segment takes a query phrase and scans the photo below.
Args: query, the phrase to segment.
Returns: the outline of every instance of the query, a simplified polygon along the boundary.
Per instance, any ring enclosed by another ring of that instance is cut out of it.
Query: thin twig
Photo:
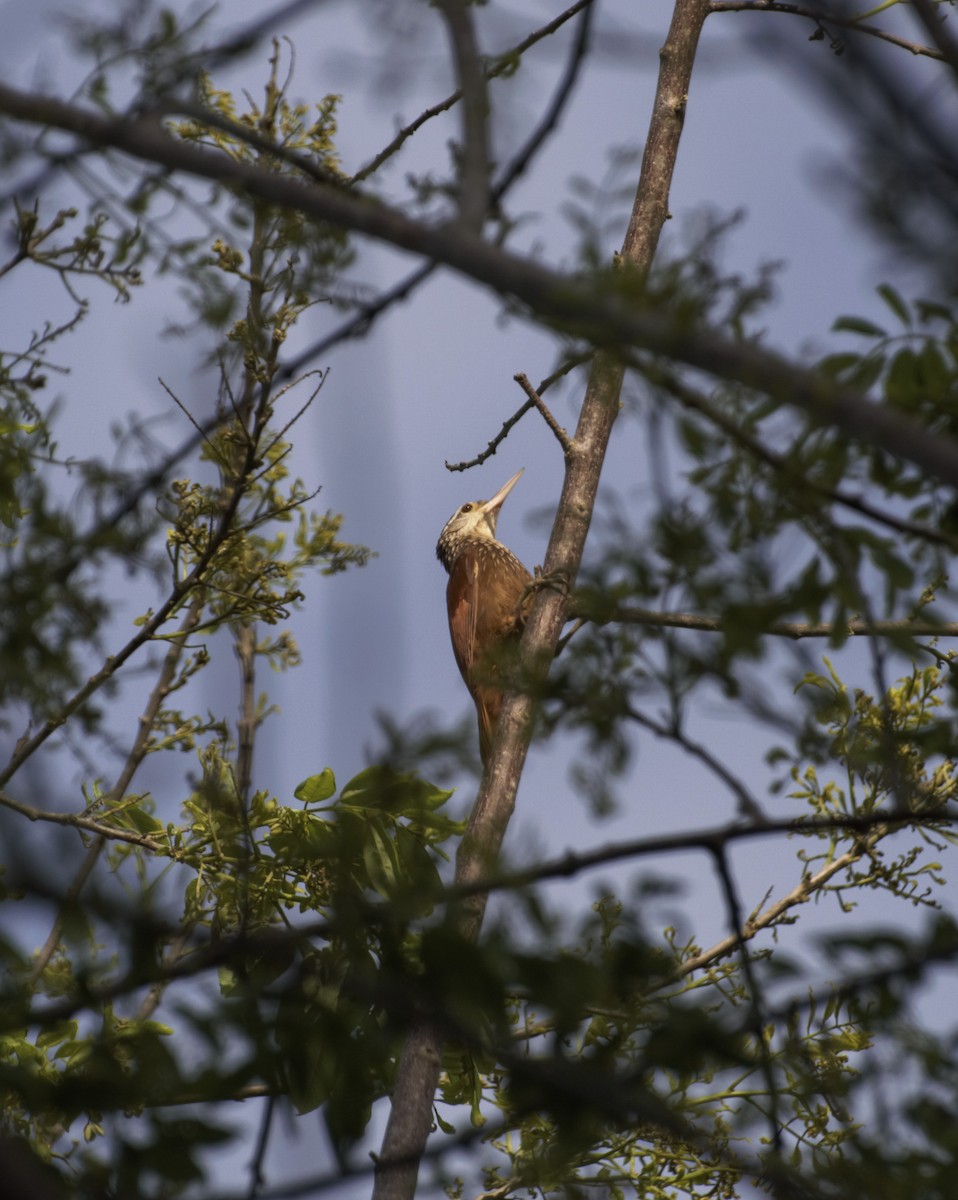
[[[943,61],[946,56],[939,50],[923,44],[907,40],[876,26],[863,24],[855,17],[839,17],[820,8],[810,8],[788,3],[781,3],[776,0],[711,0],[710,13],[730,12],[761,13],[765,12],[796,16],[810,20],[823,29],[822,22],[826,21],[831,25],[880,39],[902,48],[917,56],[924,56]]]
[[[513,47],[497,57],[496,61],[486,68],[485,74],[488,81],[513,70],[517,62],[527,50],[556,31],[581,10],[591,4],[593,0],[576,0],[576,2],[550,22],[536,30]],[[354,183],[362,182],[381,167],[387,160],[395,155],[405,142],[430,120],[451,109],[462,97],[461,91],[457,90],[444,100],[425,110],[413,121],[401,129],[390,143],[352,177]]]
[[[553,130],[557,127],[563,111],[570,99],[587,54],[589,37],[594,10],[593,0],[587,0],[565,69],[549,105],[540,122],[494,184],[492,191],[493,202],[497,202],[516,180],[524,174],[533,158]]]
[[[138,768],[146,755],[151,734],[161,707],[173,687],[177,667],[186,646],[188,637],[198,625],[204,604],[203,595],[197,595],[193,600],[165,655],[162,668],[142,714],[139,718],[137,732],[120,773],[106,799],[106,805],[118,804],[126,793]],[[99,832],[95,841],[88,849],[83,861],[67,892],[67,900],[70,905],[79,897],[107,841],[118,836],[111,826],[109,832]],[[35,959],[31,971],[31,984],[35,983],[53,956],[61,938],[63,918],[62,911],[57,917],[45,942]],[[141,840],[140,845],[152,850]]]
[[[101,821],[79,814],[46,810],[18,801],[4,792],[0,791],[0,805],[32,821],[39,821],[77,829],[106,838],[136,845],[152,851],[159,851],[165,848],[162,844],[149,836],[125,830],[106,824]]]
[[[779,1113],[779,1094],[765,1031],[766,1021],[761,993],[753,971],[751,957],[741,940],[737,941],[742,970],[750,1001],[750,1014],[749,1023],[760,1058],[770,1106],[769,1120],[772,1146],[777,1157],[782,1153],[782,1131]],[[742,906],[729,865],[725,845],[718,845],[711,848],[724,895],[732,933],[738,940],[739,932],[744,926]]]
[[[678,376],[656,364],[647,364],[641,368],[647,378],[665,389],[685,407],[698,412],[754,457],[795,483],[799,488],[841,505],[889,528],[919,537],[958,552],[958,538],[946,531],[877,508],[862,498],[841,489],[829,487],[809,478],[797,468],[793,457],[772,450],[756,437],[745,430],[736,420]]]
[[[198,439],[203,441],[211,452],[213,462],[217,461],[220,453],[211,439],[207,428],[200,424],[192,413],[163,379],[162,377],[157,377],[157,381],[170,398],[185,416],[194,429]],[[218,418],[217,425],[220,423]]]
[[[744,943],[753,939],[762,931],[778,923],[787,912],[805,902],[814,894],[822,889],[827,882],[863,857],[866,852],[866,845],[859,845],[854,849],[839,856],[812,875],[806,877],[786,895],[746,921],[737,934],[722,939],[710,948],[685,960],[676,971],[655,990],[659,990],[715,963],[735,952]],[[866,842],[869,847],[882,836],[882,828],[879,824],[878,831]]]
[[[525,374],[520,372],[514,375],[514,379],[528,396],[530,404],[536,408],[562,448],[564,456],[568,459],[574,451],[573,443],[566,430],[559,425],[551,411],[542,399]]]
[[[809,638],[840,638],[872,635],[922,637],[958,637],[958,622],[939,622],[909,618],[896,618],[871,621],[855,619],[845,624],[774,621],[765,626],[754,625],[754,633],[759,636],[775,636],[798,640]],[[716,633],[724,632],[726,625],[722,618],[687,612],[672,612],[651,610],[636,606],[617,606],[606,612],[598,602],[594,616],[589,612],[593,602],[580,594],[573,598],[570,614],[603,624],[615,622],[661,628],[673,628]]]
[[[765,825],[767,820],[758,801],[753,797],[742,781],[704,746],[685,735],[676,720],[665,726],[636,708],[629,707],[626,714],[633,722],[650,731],[657,737],[677,743],[690,755],[707,767],[732,793],[737,798],[740,816],[749,818],[759,826]]]
[[[65,898],[66,904],[62,906],[43,945],[33,961],[29,977],[29,986],[33,988],[48,965],[59,946],[63,927],[63,911],[67,905],[72,906],[81,893],[92,873],[106,843],[106,838],[101,835],[88,847],[81,864],[72,881]]]
[[[473,459],[455,463],[445,462],[446,469],[453,472],[460,472],[479,465],[495,454],[498,447],[521,418],[535,407],[530,399],[525,403],[509,418],[504,422],[500,430],[487,445],[486,449]],[[556,371],[542,381],[536,390],[540,396],[556,382],[577,367],[591,360],[593,353],[589,352],[569,359]]]
[[[248,1193],[248,1200],[256,1200],[265,1181],[263,1166],[271,1132],[273,1118],[275,1111],[275,1096],[271,1094],[267,1096],[253,1157],[250,1164],[250,1185]]]
[[[433,262],[427,262],[410,273],[390,289],[382,293],[374,300],[358,306],[358,311],[334,330],[316,341],[279,369],[276,380],[281,383],[291,379],[310,361],[344,341],[364,336],[370,329],[374,320],[385,311],[406,298],[433,274],[439,264]]]
[[[912,0],[912,5],[920,21],[935,43],[940,56],[949,66],[954,76],[958,79],[958,42],[947,23],[941,7],[927,0]]]

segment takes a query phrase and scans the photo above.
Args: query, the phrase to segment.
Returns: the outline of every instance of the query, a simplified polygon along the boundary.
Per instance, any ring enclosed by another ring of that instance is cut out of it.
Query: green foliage
[[[353,196],[375,167],[348,178],[336,151],[337,95],[304,105],[290,96],[292,50],[274,41],[261,98],[241,101],[196,67],[197,26],[135,4],[112,24],[77,34],[94,63],[85,97],[117,121],[132,110],[125,87],[167,132],[232,168],[200,194],[167,172],[118,173],[104,154],[89,210],[17,207],[5,276],[56,278],[69,308],[0,353],[0,691],[19,739],[0,768],[0,802],[10,822],[80,838],[82,855],[7,853],[0,938],[0,1130],[26,1143],[78,1197],[176,1198],[209,1186],[219,1152],[248,1144],[253,1106],[287,1117],[319,1111],[340,1172],[363,1168],[377,1104],[390,1093],[408,1032],[426,1022],[443,1040],[436,1105],[437,1153],[470,1145],[469,1177],[442,1177],[449,1194],[498,1196],[735,1197],[757,1189],[781,1198],[947,1197],[956,1158],[956,1031],[920,1027],[915,992],[958,955],[955,919],[945,910],[946,855],[955,843],[954,654],[942,648],[950,556],[958,546],[951,496],[894,456],[839,434],[818,414],[797,418],[787,396],[727,382],[711,388],[663,355],[630,353],[627,418],[641,420],[652,486],[637,505],[608,497],[574,601],[590,622],[564,649],[541,690],[540,734],[572,734],[572,792],[602,814],[616,806],[624,774],[654,737],[702,768],[706,795],[729,793],[738,816],[730,826],[518,870],[488,862],[478,884],[450,885],[450,860],[467,824],[446,811],[452,794],[429,768],[458,736],[406,737],[388,722],[389,752],[339,787],[324,755],[289,798],[252,771],[258,736],[275,711],[261,671],[301,665],[289,619],[316,580],[367,563],[371,551],[342,539],[342,516],[313,510],[317,487],[292,472],[298,423],[328,379],[322,368],[298,374],[288,348],[314,303],[357,307],[351,240],[341,228],[248,198],[235,182],[237,165]],[[125,303],[169,273],[191,313],[169,332],[201,331],[217,381],[215,412],[193,412],[163,383],[185,441],[159,449],[138,418],[114,430],[112,453],[80,458],[59,448],[59,411],[45,396],[53,374],[68,388],[69,342],[99,292]],[[574,180],[570,208],[582,270],[625,305],[671,317],[676,342],[718,331],[736,351],[756,344],[775,269],[747,278],[721,265],[732,221],[708,214],[649,276],[607,261],[635,157],[617,155],[604,181]],[[856,389],[944,438],[958,434],[958,322],[946,303],[907,300],[887,284],[879,289],[890,325],[847,315],[833,325],[841,347],[816,364],[821,379]],[[715,703],[748,717],[769,768],[764,788],[743,780],[701,736],[700,713]],[[794,869],[765,896],[736,896],[734,853],[789,836]],[[691,926],[683,887],[664,875],[674,849],[712,866],[721,901]],[[582,912],[541,885],[597,866],[621,865]],[[608,347],[590,312],[558,332],[563,372],[584,341]],[[444,205],[459,183],[426,173],[407,182],[413,204]],[[493,898],[481,941],[466,936],[480,888]],[[144,595],[139,615],[116,614],[123,576]],[[837,924],[796,939],[811,902]],[[815,634],[828,640],[829,658],[780,645]],[[519,50],[488,63],[490,76],[514,74],[523,60]],[[240,667],[235,693],[214,669],[226,659]],[[879,916],[901,908],[916,919],[907,927]],[[678,803],[665,784],[642,802]],[[654,851],[655,876],[633,865]],[[492,214],[505,241],[512,217]]]
[[[337,799],[330,769],[303,782],[289,806],[259,792],[243,808],[226,761],[215,743],[199,755],[203,777],[184,805],[185,822],[148,831],[158,836],[185,881],[182,916],[176,928],[134,917],[128,927],[112,925],[113,948],[105,953],[92,926],[78,932],[77,959],[58,954],[37,976],[28,956],[12,961],[3,995],[2,1084],[6,1128],[28,1138],[38,1154],[69,1157],[80,1178],[107,1171],[134,1188],[156,1171],[174,1133],[182,1139],[164,1179],[175,1188],[201,1177],[204,1147],[235,1136],[225,1129],[190,1119],[170,1121],[156,1110],[186,1103],[192,1094],[213,1099],[264,1084],[304,1112],[325,1104],[324,1118],[337,1141],[347,1145],[363,1133],[372,1101],[383,1092],[397,1036],[379,1001],[381,972],[416,972],[416,950],[404,930],[409,919],[430,913],[442,889],[437,871],[446,844],[463,826],[442,811],[451,793],[385,767],[370,767],[344,785]],[[174,1028],[157,1022],[148,1015],[168,986],[179,991]],[[215,970],[219,976],[219,996],[176,985]],[[113,1002],[130,1001],[152,980],[159,988],[121,1019]],[[152,1133],[134,1133],[128,1118],[147,1115]],[[389,908],[375,908],[376,896],[389,902]],[[84,1012],[83,1024],[66,1014]],[[229,1043],[228,1065],[220,1056]]]

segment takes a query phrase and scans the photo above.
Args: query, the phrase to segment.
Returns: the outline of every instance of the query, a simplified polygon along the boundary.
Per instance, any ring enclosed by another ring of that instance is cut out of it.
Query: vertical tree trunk
[[[660,73],[636,196],[621,253],[622,268],[645,276],[649,271],[668,211],[669,191],[680,140],[698,40],[709,9],[709,0],[677,0],[668,36],[660,52]],[[567,466],[562,493],[543,568],[545,574],[560,574],[572,587],[580,564],[608,443],[618,411],[624,369],[612,352],[596,354]],[[413,1200],[419,1165],[432,1125],[433,1102],[441,1067],[442,1039],[436,1027],[425,1022],[411,1030],[401,1056],[391,1110],[376,1171],[372,1200]],[[495,863],[510,819],[528,747],[535,704],[529,693],[507,695],[500,717],[492,754],[457,858],[456,883],[475,883]],[[565,620],[565,597],[554,589],[541,590],[526,625],[521,652],[523,674],[545,676]],[[480,894],[465,907],[460,929],[466,938],[478,938],[487,899]]]

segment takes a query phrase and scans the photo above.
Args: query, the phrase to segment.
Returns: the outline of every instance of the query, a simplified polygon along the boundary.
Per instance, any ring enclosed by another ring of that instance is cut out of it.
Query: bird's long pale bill
[[[523,467],[516,474],[507,481],[493,497],[482,504],[482,511],[487,512],[496,512],[502,504],[509,493],[518,481],[523,472]]]

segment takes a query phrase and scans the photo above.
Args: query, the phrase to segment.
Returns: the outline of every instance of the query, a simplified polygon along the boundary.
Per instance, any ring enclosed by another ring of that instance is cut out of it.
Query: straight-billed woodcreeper
[[[521,469],[489,500],[467,502],[460,506],[442,529],[437,546],[437,556],[449,574],[447,589],[448,619],[454,655],[463,678],[475,702],[478,716],[481,759],[486,765],[503,696],[500,680],[504,659],[514,647],[521,632],[523,615],[520,611],[533,577],[511,551],[496,539],[496,525],[503,502],[522,474]]]

